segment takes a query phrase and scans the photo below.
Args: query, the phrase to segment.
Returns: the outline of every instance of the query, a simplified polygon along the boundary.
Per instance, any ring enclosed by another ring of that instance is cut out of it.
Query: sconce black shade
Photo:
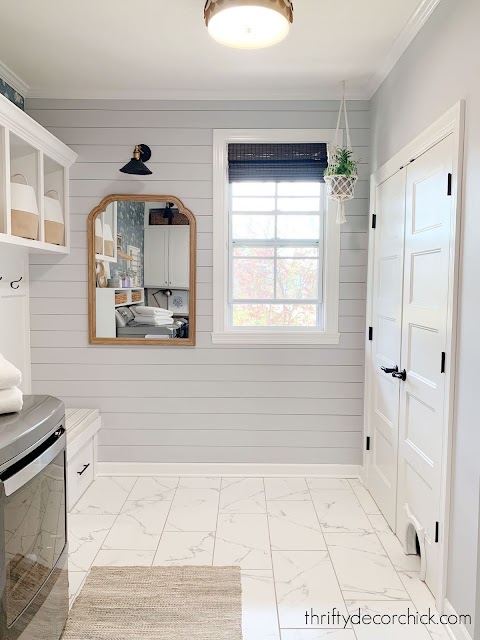
[[[151,150],[146,144],[135,145],[133,157],[125,166],[120,169],[120,172],[133,175],[151,175],[152,171],[143,163],[149,161],[151,157]]]

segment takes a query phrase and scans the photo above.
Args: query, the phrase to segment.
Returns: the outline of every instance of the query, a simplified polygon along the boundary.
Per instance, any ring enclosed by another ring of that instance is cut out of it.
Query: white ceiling
[[[0,26],[0,60],[28,85],[30,96],[101,98],[295,99],[338,98],[341,80],[347,79],[349,98],[369,98],[419,30],[439,0],[294,0],[295,20],[289,36],[280,44],[268,49],[249,51],[229,49],[218,44],[211,39],[203,23],[204,0],[43,0],[17,0],[2,3]]]

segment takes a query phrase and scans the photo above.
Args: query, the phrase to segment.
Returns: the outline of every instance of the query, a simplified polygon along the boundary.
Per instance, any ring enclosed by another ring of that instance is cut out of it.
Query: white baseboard
[[[470,634],[464,624],[455,624],[453,625],[447,625],[445,628],[451,640],[474,640]],[[458,617],[457,613],[447,598],[444,601],[444,609],[443,613],[448,616],[452,615]]]
[[[231,476],[254,477],[318,477],[359,478],[361,471],[361,465],[311,464],[294,464],[222,463],[143,463],[121,462],[98,462],[98,476],[220,476],[227,477]]]

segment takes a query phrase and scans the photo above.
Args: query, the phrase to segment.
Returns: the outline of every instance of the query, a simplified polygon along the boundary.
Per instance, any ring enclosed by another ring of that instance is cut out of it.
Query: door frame
[[[382,183],[448,136],[453,135],[452,209],[455,213],[451,218],[450,243],[449,287],[447,309],[447,367],[445,385],[444,425],[444,443],[441,466],[441,488],[439,538],[439,566],[437,587],[435,596],[437,609],[443,613],[446,591],[448,557],[450,506],[455,394],[459,267],[462,202],[465,101],[461,100],[370,176],[370,223],[376,213],[376,188]],[[372,433],[370,422],[373,381],[372,363],[373,345],[366,331],[365,354],[364,437],[371,437]],[[367,287],[367,310],[366,315],[367,327],[372,326],[373,312],[373,285],[375,246],[375,234],[369,224]],[[372,456],[372,452],[365,449],[363,463],[363,479],[367,485]]]

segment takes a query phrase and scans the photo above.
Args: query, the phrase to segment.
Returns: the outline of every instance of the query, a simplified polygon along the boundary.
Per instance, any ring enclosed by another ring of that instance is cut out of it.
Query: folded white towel
[[[17,412],[21,410],[23,406],[23,395],[20,389],[14,387],[12,388],[0,390],[0,414],[3,414]]]
[[[12,364],[8,361],[0,354],[0,390],[18,386],[21,382],[22,378],[21,372]]]
[[[148,326],[152,327],[167,326],[172,324],[173,320],[170,318],[150,318],[145,316],[144,318],[137,316],[134,321],[137,326]]]
[[[173,312],[159,307],[149,307],[141,305],[137,305],[133,307],[134,315],[151,316],[160,315],[165,316],[169,316],[169,317],[173,316]]]

